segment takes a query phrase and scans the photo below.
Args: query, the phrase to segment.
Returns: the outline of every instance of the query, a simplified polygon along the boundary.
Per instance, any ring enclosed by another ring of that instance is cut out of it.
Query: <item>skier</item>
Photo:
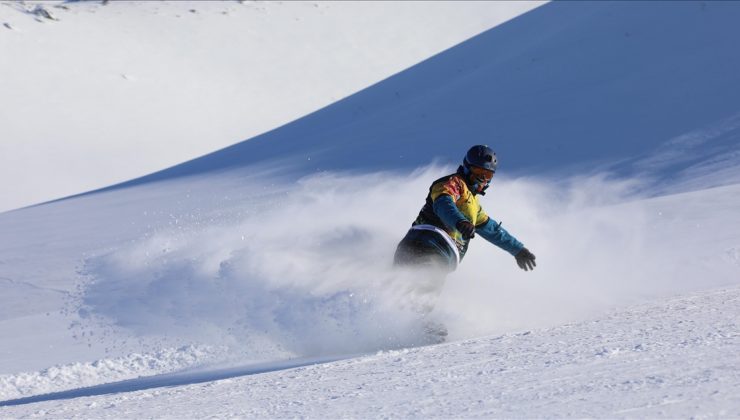
[[[497,169],[497,158],[495,152],[486,145],[476,145],[469,149],[462,164],[455,173],[443,177],[433,182],[429,190],[425,204],[404,238],[399,243],[394,256],[394,265],[399,266],[410,266],[424,268],[439,275],[437,283],[441,282],[448,273],[454,271],[466,253],[470,241],[476,234],[513,255],[519,267],[525,271],[532,270],[536,266],[535,256],[519,241],[485,213],[479,203],[478,196],[484,195]],[[442,289],[438,283],[436,289]]]

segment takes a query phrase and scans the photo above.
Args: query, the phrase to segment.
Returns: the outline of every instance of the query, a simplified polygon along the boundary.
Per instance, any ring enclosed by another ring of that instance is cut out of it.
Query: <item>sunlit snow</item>
[[[733,43],[739,35],[740,4],[727,2],[556,2],[541,6],[392,76],[377,73],[376,84],[336,102],[315,102],[282,114],[274,102],[263,112],[275,120],[263,135],[234,125],[229,142],[247,140],[192,160],[160,161],[159,171],[112,186],[113,180],[70,191],[74,197],[0,214],[0,417],[125,417],[445,417],[739,417],[740,315],[740,107],[740,58]],[[480,141],[499,151],[500,167],[482,203],[487,212],[537,255],[537,270],[521,272],[510,255],[477,238],[459,269],[448,278],[433,312],[425,319],[414,309],[425,301],[425,276],[391,268],[394,248],[418,212],[432,180],[455,170],[467,147]],[[200,19],[212,26],[225,7],[233,20],[242,19],[240,6],[278,15],[279,3],[218,3],[208,6],[165,3],[69,4],[54,13],[60,21],[37,23],[38,15],[20,14],[30,24],[63,27],[65,15],[90,25],[133,10],[149,19]],[[448,343],[431,345],[423,327],[429,319],[448,326]],[[226,112],[173,111],[161,116],[211,119],[216,133]],[[175,67],[175,42],[163,37],[164,63]],[[137,112],[148,116],[166,85],[140,97],[152,102]],[[105,120],[79,117],[93,130],[109,130]],[[26,35],[16,16],[1,31]],[[140,82],[142,75],[127,71],[115,83]],[[2,17],[17,15],[19,4],[2,4]],[[334,87],[351,94],[325,80],[315,88],[328,96]],[[187,24],[167,24],[167,34],[186,32]],[[28,132],[16,124],[11,142],[15,145]],[[198,139],[212,132],[201,125],[188,135]],[[321,16],[295,12],[320,28]],[[264,93],[282,85],[276,75]],[[196,65],[211,65],[184,53]],[[318,2],[317,11],[336,4]],[[228,51],[222,44],[208,54]],[[218,90],[212,100],[230,95]],[[403,38],[402,31],[383,35]]]

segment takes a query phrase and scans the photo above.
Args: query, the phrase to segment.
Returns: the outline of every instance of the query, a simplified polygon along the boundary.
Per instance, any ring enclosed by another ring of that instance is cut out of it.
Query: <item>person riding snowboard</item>
[[[462,164],[455,173],[443,177],[433,182],[426,198],[426,202],[410,229],[398,245],[394,257],[394,265],[399,266],[409,266],[425,268],[441,274],[441,281],[449,273],[455,270],[467,251],[470,241],[476,234],[513,255],[519,267],[525,271],[533,270],[536,265],[535,256],[519,241],[485,213],[478,200],[478,195],[484,195],[497,169],[497,158],[495,152],[486,145],[476,145],[469,149]]]

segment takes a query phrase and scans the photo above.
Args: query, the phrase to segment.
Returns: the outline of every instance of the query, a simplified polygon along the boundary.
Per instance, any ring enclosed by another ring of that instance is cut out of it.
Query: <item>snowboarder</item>
[[[497,169],[497,158],[495,152],[486,145],[477,145],[470,148],[457,172],[443,177],[433,182],[426,198],[426,202],[407,234],[399,243],[394,258],[394,265],[399,266],[411,266],[425,268],[435,273],[439,273],[442,281],[447,274],[455,270],[467,251],[470,240],[478,235],[513,255],[519,267],[525,271],[532,270],[536,266],[535,256],[519,241],[485,213],[478,201],[478,195],[484,195]]]

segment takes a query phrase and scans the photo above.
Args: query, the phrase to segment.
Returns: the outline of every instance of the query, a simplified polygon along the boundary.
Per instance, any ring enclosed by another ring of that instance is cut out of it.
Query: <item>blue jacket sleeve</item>
[[[433,209],[436,215],[451,229],[456,229],[457,223],[461,220],[467,220],[465,216],[461,213],[455,204],[451,196],[447,195],[440,195],[433,203]]]
[[[516,255],[525,246],[510,234],[491,218],[489,217],[488,221],[481,226],[476,228],[475,232],[491,243],[503,249],[512,255]]]

